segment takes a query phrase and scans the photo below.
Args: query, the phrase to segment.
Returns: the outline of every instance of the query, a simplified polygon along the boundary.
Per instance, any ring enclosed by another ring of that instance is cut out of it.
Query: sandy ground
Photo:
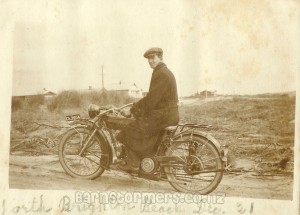
[[[53,155],[39,156],[10,155],[9,175],[10,189],[40,189],[63,190],[61,189],[75,190],[120,191],[135,191],[158,192],[173,192],[175,191],[168,182],[162,181],[152,181],[131,176],[121,172],[113,171],[105,171],[101,176],[94,180],[81,180],[73,178],[66,174],[59,163],[58,156]],[[283,199],[287,200],[292,199],[293,180],[293,176],[268,176],[270,177],[254,176],[250,172],[241,174],[225,173],[223,179],[215,192],[224,192],[229,197],[245,197],[252,198],[275,199]],[[251,163],[244,160],[238,160],[237,164],[250,169]]]

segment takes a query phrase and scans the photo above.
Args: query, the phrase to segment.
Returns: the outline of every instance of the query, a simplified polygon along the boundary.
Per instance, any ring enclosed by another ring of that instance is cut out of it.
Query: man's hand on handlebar
[[[132,116],[131,115],[130,109],[126,108],[127,109],[124,109],[120,111],[121,115],[128,118]]]

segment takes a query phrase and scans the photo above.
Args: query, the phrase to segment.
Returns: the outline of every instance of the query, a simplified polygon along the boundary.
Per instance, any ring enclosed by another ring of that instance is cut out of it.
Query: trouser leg
[[[139,157],[135,152],[128,148],[127,150],[126,163],[131,166],[134,167],[139,167],[140,165],[140,159]]]
[[[116,139],[125,145],[128,151],[128,162],[136,164],[140,162],[140,158],[149,156],[153,156],[156,144],[161,128],[159,127],[158,120],[151,118],[147,118],[143,119],[140,119],[133,122],[125,129],[120,132],[116,137]]]

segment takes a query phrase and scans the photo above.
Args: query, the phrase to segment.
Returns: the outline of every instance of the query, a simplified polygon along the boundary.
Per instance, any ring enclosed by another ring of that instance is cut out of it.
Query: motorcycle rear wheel
[[[209,193],[215,190],[221,181],[223,176],[223,171],[218,171],[223,168],[223,163],[221,159],[219,151],[213,143],[204,137],[194,135],[192,141],[190,139],[190,135],[185,135],[174,140],[186,140],[186,142],[180,143],[173,142],[166,150],[165,153],[166,156],[177,156],[182,158],[189,157],[189,159],[178,162],[169,162],[169,164],[164,167],[164,170],[169,182],[177,191],[182,192],[186,192],[199,194],[204,195]],[[191,156],[191,143],[194,150]],[[206,173],[196,173],[203,171],[209,171]]]
[[[59,160],[64,170],[71,176],[76,178],[89,179],[94,179],[102,174],[105,170],[104,166],[108,165],[109,159],[109,153],[107,144],[105,144],[105,140],[99,135],[94,135],[89,146],[80,157],[79,153],[83,145],[85,140],[87,140],[91,132],[88,128],[80,127],[69,130],[64,136],[60,142],[59,147]]]

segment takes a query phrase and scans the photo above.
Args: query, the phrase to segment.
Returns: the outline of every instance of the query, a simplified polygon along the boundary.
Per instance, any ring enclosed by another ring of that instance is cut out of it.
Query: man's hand
[[[124,116],[128,118],[131,117],[131,113],[130,109],[127,108],[127,109],[120,110],[122,111],[120,112],[122,116]]]
[[[144,111],[140,108],[139,103],[134,103],[132,107],[130,108],[131,114],[132,112],[133,117],[137,119],[138,118],[145,116],[145,115]]]

